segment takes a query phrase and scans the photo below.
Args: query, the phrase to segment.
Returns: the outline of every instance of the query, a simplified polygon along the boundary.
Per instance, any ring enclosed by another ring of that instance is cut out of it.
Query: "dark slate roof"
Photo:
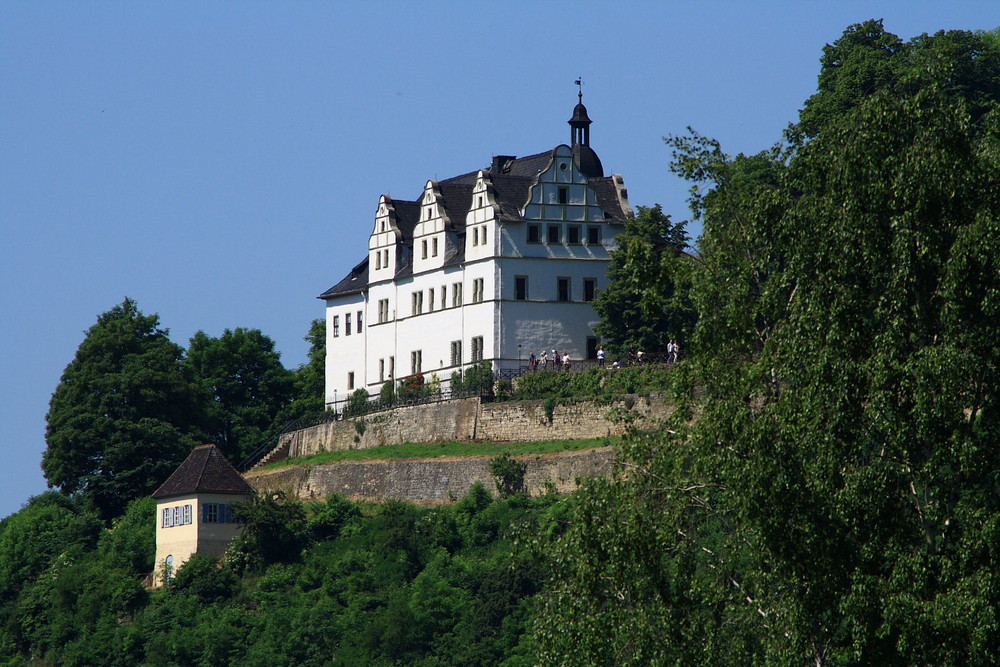
[[[398,200],[393,200],[396,216],[396,223],[405,240],[412,239],[413,232],[420,216],[420,205],[419,201]]]
[[[521,210],[528,202],[529,192],[537,177],[551,164],[556,148],[536,154],[522,157],[510,156],[494,156],[491,165],[484,169],[492,185],[496,201],[500,209],[498,218],[503,222],[515,222],[523,220]],[[466,217],[472,203],[472,193],[480,169],[439,181],[437,186],[450,222],[448,232],[453,233],[447,245],[444,266],[453,266],[461,263],[464,256]],[[598,205],[605,211],[605,220],[623,224],[629,213],[623,209],[612,177],[605,177],[598,157],[590,148],[576,146],[574,150],[574,157],[585,174],[589,174],[588,184],[596,191]],[[392,199],[397,227],[402,234],[402,244],[411,247],[414,229],[420,218],[421,194],[415,201]],[[351,270],[345,278],[317,298],[326,299],[362,293],[368,286],[368,259],[366,258]],[[393,278],[400,279],[412,275],[412,261],[405,261]]]
[[[316,298],[322,299],[326,299],[338,296],[342,296],[359,293],[363,292],[367,287],[369,278],[369,258],[367,255],[359,264],[352,268],[349,274],[338,283]]]
[[[621,207],[621,202],[618,196],[618,191],[611,177],[604,177],[602,178],[592,178],[588,179],[588,183],[594,190],[597,198],[597,202],[604,212],[607,220],[620,223],[624,223],[629,214]]]
[[[440,182],[440,189],[449,218],[452,230],[459,232],[464,231],[466,223],[466,215],[470,209],[474,184],[450,182]]]
[[[244,495],[251,495],[256,492],[233,467],[217,447],[209,444],[196,447],[187,458],[154,493],[153,497],[157,499],[196,493],[210,493]]]

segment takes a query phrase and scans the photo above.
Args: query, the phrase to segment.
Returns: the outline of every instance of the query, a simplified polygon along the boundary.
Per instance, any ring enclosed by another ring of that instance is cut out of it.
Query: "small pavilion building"
[[[156,554],[153,585],[158,586],[167,582],[175,571],[195,553],[215,557],[223,556],[231,540],[240,533],[241,526],[233,521],[233,505],[251,499],[255,492],[215,445],[207,444],[195,448],[186,459],[153,494],[157,502]]]

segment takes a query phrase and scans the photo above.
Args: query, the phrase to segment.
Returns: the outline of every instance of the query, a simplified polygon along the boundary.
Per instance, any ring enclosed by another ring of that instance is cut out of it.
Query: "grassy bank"
[[[363,449],[322,452],[311,456],[291,459],[277,462],[264,466],[261,470],[270,470],[291,465],[312,465],[346,461],[383,460],[387,459],[457,457],[483,456],[494,457],[505,453],[511,456],[540,455],[558,452],[581,450],[615,444],[621,440],[616,437],[573,440],[552,440],[532,442],[504,443],[485,443],[451,442],[432,444],[410,443]]]

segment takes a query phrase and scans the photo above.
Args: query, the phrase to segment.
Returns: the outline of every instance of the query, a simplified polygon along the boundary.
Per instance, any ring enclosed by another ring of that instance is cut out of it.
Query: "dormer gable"
[[[441,186],[436,180],[428,180],[425,185],[423,194],[420,200],[420,217],[415,228],[414,237],[436,231],[442,231],[446,228],[450,228],[450,220]]]
[[[589,185],[589,177],[580,168],[574,158],[573,150],[568,145],[560,145],[553,150],[551,160],[547,167],[539,173],[529,190],[528,202],[521,213],[525,219],[561,221],[604,221],[605,215],[599,204],[596,191]]]
[[[424,191],[419,201],[419,218],[414,227],[412,256],[414,273],[438,268],[443,265],[446,252],[447,234],[453,228],[448,209],[448,204],[442,185],[434,180],[427,180]]]
[[[476,179],[472,189],[470,206],[465,221],[465,255],[468,260],[477,259],[491,256],[496,253],[496,223],[499,217],[500,209],[497,199],[497,195],[489,171],[481,170],[476,173]]]
[[[406,229],[407,225],[401,210],[409,203],[412,207],[412,202],[396,202],[386,193],[379,198],[373,229],[369,241],[370,282],[390,279],[394,276],[405,254],[403,247],[407,240]]]

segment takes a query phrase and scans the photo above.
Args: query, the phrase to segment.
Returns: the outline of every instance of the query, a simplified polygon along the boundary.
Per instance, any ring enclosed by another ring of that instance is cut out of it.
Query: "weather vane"
[[[579,102],[582,103],[582,77],[577,79],[574,83],[579,87],[578,96]]]

